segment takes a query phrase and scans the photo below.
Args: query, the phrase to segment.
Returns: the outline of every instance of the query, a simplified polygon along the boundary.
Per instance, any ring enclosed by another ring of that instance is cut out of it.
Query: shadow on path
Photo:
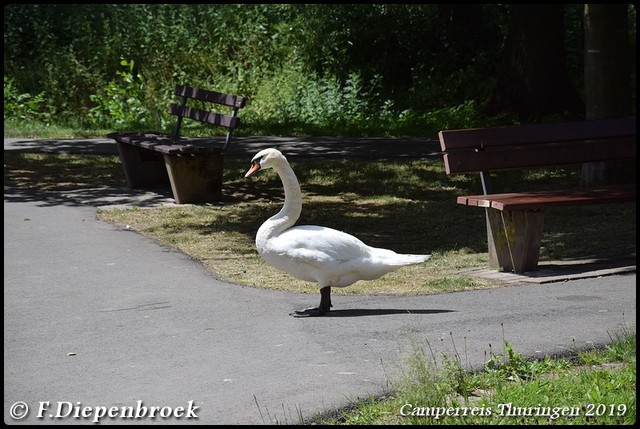
[[[351,317],[374,316],[390,315],[405,314],[409,315],[426,314],[436,314],[454,312],[456,310],[428,309],[419,310],[413,309],[344,309],[340,310],[332,310],[321,317]],[[300,318],[304,318],[308,316],[301,315]]]

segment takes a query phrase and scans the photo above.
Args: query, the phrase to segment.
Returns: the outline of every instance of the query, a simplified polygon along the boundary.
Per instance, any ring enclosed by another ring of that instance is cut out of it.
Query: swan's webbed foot
[[[327,312],[318,307],[312,307],[314,308],[309,308],[301,310],[297,310],[290,314],[293,316],[296,317],[316,317],[323,316]]]
[[[331,289],[330,287],[324,287],[320,289],[321,295],[321,301],[319,306],[314,308],[309,308],[302,310],[298,310],[290,314],[296,317],[317,317],[322,316],[329,312],[332,306],[331,301],[330,295]]]

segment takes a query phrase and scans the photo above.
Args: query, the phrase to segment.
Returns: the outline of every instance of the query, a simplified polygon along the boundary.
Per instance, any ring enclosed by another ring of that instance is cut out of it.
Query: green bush
[[[104,91],[89,96],[90,100],[97,105],[89,109],[88,120],[91,125],[98,127],[111,127],[115,129],[142,129],[147,128],[150,122],[146,109],[141,100],[144,90],[144,77],[139,73],[134,74],[134,61],[123,60],[119,63],[126,69],[116,74],[118,79],[109,83]]]
[[[28,122],[31,121],[38,121],[48,124],[51,120],[51,114],[46,110],[47,106],[44,92],[41,92],[35,96],[29,93],[21,93],[18,89],[13,79],[9,78],[5,74],[4,79],[4,118],[10,120],[15,120]]]
[[[250,101],[242,112],[241,133],[317,133],[386,135],[408,134],[429,135],[452,124],[464,124],[488,120],[475,115],[490,92],[502,52],[509,6],[482,4],[464,6],[437,4],[412,5],[404,4],[227,4],[205,5],[171,4],[12,4],[4,8],[4,65],[5,85],[5,119],[18,120],[22,116],[89,127],[131,128],[163,128],[168,126],[167,106],[176,85],[190,85],[243,95]],[[567,5],[567,34],[569,69],[578,74],[583,68],[576,54],[582,51],[580,5]],[[636,33],[633,18],[631,32]]]

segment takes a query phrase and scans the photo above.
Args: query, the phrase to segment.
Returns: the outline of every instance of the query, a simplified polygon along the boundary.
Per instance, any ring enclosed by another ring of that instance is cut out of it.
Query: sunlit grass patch
[[[486,267],[488,263],[485,216],[483,210],[456,205],[456,196],[479,192],[479,180],[473,175],[446,176],[441,158],[407,160],[334,160],[316,159],[291,162],[303,190],[303,212],[298,224],[317,224],[348,232],[372,246],[387,248],[403,253],[433,254],[433,258],[425,263],[404,267],[374,281],[357,283],[347,288],[334,290],[336,294],[425,294],[495,287],[497,282],[462,276],[459,271],[466,268]],[[165,245],[171,246],[202,262],[218,278],[234,283],[266,288],[316,292],[318,286],[299,281],[264,264],[255,248],[255,235],[261,223],[279,211],[285,199],[278,175],[269,170],[248,180],[244,178],[249,160],[226,159],[225,166],[222,204],[186,205],[148,209],[100,210],[98,216],[123,228],[126,226]],[[635,251],[635,204],[558,208],[547,212],[540,260],[603,255],[618,255]],[[124,188],[127,182],[118,156],[30,154],[5,151],[4,185],[47,191],[63,191],[85,188]],[[578,175],[575,169],[555,169],[546,176],[540,171],[525,177],[516,171],[515,186],[545,187],[557,182],[563,184]]]
[[[359,401],[329,417],[317,416],[308,421],[316,424],[357,425],[403,424],[412,425],[478,425],[501,424],[543,425],[566,424],[634,424],[636,417],[636,336],[634,332],[626,330],[616,336],[605,349],[586,351],[577,350],[570,356],[559,358],[548,356],[538,360],[527,359],[505,341],[503,353],[492,353],[484,369],[477,371],[466,371],[458,358],[446,355],[436,356],[431,345],[418,347],[407,357],[402,375],[392,382],[392,390],[383,397]]]

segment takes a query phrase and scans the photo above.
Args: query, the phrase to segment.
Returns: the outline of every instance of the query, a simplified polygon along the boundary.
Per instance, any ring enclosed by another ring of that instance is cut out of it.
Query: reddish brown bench
[[[181,103],[169,105],[169,113],[177,117],[173,133],[170,135],[157,132],[115,132],[107,135],[116,141],[128,184],[132,188],[152,189],[170,185],[177,204],[217,202],[221,199],[224,153],[230,144],[234,130],[239,126],[240,122],[237,116],[239,109],[245,106],[246,101],[244,97],[185,86],[176,86],[175,95],[181,97]],[[181,137],[182,118],[186,118],[226,129],[226,137]],[[227,109],[227,113],[217,112],[218,108]],[[198,107],[188,105],[196,102]]]
[[[636,117],[610,119],[551,124],[440,131],[439,137],[447,174],[478,172],[484,193],[480,195],[458,196],[457,202],[463,205],[485,208],[487,220],[487,230],[490,267],[503,271],[511,271],[518,273],[537,270],[543,229],[544,210],[553,207],[631,202],[636,199],[635,182],[624,185],[560,190],[533,190],[529,192],[507,193],[494,193],[490,178],[491,171],[500,170],[534,168],[566,164],[575,164],[636,158]]]

